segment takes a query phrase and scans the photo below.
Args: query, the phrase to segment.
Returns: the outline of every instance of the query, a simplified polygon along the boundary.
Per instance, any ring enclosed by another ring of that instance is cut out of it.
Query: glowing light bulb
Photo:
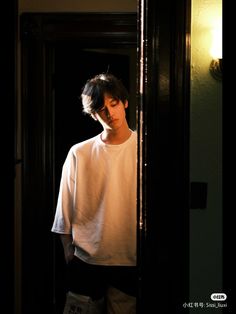
[[[212,44],[210,52],[213,59],[222,59],[222,23],[217,23],[217,25],[212,31]]]

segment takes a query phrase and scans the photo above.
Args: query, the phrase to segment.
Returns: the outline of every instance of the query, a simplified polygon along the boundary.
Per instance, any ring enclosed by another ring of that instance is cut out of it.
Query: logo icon
[[[228,298],[227,297],[225,293],[215,293],[211,294],[211,300],[216,301],[224,301]]]

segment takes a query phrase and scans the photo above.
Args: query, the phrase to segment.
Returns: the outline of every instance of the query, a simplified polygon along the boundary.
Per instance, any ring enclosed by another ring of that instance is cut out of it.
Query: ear
[[[97,121],[96,112],[94,115],[92,112],[91,117],[96,121]]]
[[[128,100],[126,100],[124,105],[125,109],[128,108]]]

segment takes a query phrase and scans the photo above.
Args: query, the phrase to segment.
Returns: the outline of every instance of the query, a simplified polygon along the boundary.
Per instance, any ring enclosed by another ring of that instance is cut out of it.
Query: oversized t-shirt
[[[136,208],[137,164],[137,133],[132,131],[131,135],[124,143],[116,145],[106,144],[101,140],[101,134],[73,146],[70,150],[63,166],[57,205],[52,231],[61,234],[72,234],[73,240],[75,247],[75,255],[79,258],[88,263],[100,265],[115,265],[132,266],[136,265],[136,237],[137,219]]]

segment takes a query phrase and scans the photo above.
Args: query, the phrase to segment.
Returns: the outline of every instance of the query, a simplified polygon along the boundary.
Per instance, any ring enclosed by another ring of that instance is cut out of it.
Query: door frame
[[[161,314],[178,313],[183,312],[183,305],[189,300],[189,188],[189,125],[190,95],[190,38],[191,16],[191,0],[144,0],[140,0],[138,13],[139,51],[139,66],[138,85],[139,95],[138,128],[139,139],[138,156],[138,210],[139,224],[138,242],[139,246],[138,255],[140,290],[138,308],[139,313],[151,313],[153,308],[158,308]],[[188,309],[184,308],[187,314]]]
[[[21,91],[22,110],[21,114],[22,118],[22,221],[21,254],[22,266],[21,270],[22,286],[21,293],[22,313],[31,313],[30,309],[34,308],[34,314],[41,313],[46,308],[53,313],[57,311],[57,296],[55,295],[57,280],[55,273],[55,241],[50,231],[55,211],[55,201],[54,134],[53,79],[48,77],[48,73],[53,73],[53,57],[52,48],[55,43],[62,42],[77,42],[77,46],[83,48],[128,48],[137,46],[137,13],[23,13],[20,17],[20,25],[22,84]],[[35,306],[40,298],[40,306]],[[35,272],[38,268],[41,272]]]

